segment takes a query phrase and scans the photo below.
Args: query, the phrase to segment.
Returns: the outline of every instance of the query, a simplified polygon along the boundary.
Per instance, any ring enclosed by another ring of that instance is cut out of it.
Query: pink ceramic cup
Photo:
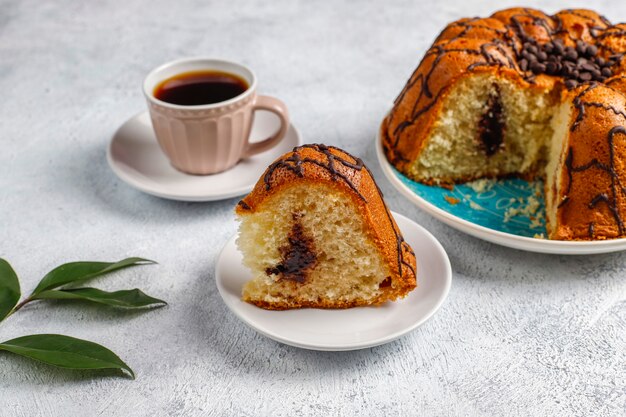
[[[289,125],[288,111],[284,103],[275,98],[256,94],[257,82],[256,77],[250,69],[240,64],[222,60],[203,58],[194,58],[174,61],[163,65],[150,72],[146,77],[143,84],[143,90],[146,97],[153,126],[159,145],[174,167],[182,172],[199,175],[213,174],[227,170],[238,163],[242,159],[267,150],[278,144],[284,137]],[[154,97],[154,89],[161,82],[169,78],[182,73],[200,70],[217,70],[237,75],[245,80],[249,86],[245,92],[231,99],[221,102],[207,105],[185,106],[167,103]],[[276,114],[280,120],[280,127],[276,133],[263,141],[251,143],[249,139],[255,111],[260,109],[268,110]]]

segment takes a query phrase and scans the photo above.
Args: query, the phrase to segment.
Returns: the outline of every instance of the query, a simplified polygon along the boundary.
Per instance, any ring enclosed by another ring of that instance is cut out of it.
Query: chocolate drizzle
[[[567,9],[551,17],[529,9],[521,9],[509,16],[505,23],[497,14],[493,17],[503,23],[501,27],[493,27],[484,23],[483,19],[474,18],[453,22],[445,28],[423,58],[422,64],[416,69],[396,100],[391,114],[396,114],[395,109],[403,100],[408,92],[418,85],[419,91],[410,113],[396,124],[392,131],[385,129],[383,133],[383,146],[392,164],[409,162],[397,148],[404,131],[418,122],[422,116],[432,108],[447,89],[447,84],[437,91],[431,89],[430,80],[444,57],[453,54],[471,55],[477,57],[465,70],[470,72],[482,67],[500,67],[512,70],[529,83],[534,83],[537,74],[546,74],[560,77],[569,90],[579,85],[597,81],[602,82],[613,74],[612,68],[621,62],[624,51],[614,51],[600,41],[609,36],[626,36],[626,30],[619,25],[613,25],[604,16],[591,16],[576,10]],[[562,16],[571,15],[584,21],[596,43],[588,43],[574,37],[563,25]],[[491,38],[481,34],[485,41],[477,49],[456,47],[459,40],[472,35],[473,30],[491,33]],[[530,27],[543,33],[543,39],[539,39],[528,33]],[[566,46],[564,39],[574,46]]]
[[[238,204],[242,209],[247,210],[251,210],[251,208],[245,201],[241,200],[238,203]]]
[[[405,260],[405,252],[414,255],[413,251],[404,239],[393,219],[389,210],[384,201],[382,190],[377,185],[371,172],[364,164],[362,160],[338,148],[321,144],[308,144],[293,148],[291,155],[276,161],[269,166],[264,176],[265,189],[269,191],[273,183],[273,178],[277,171],[284,169],[293,173],[300,178],[304,177],[304,171],[306,164],[311,164],[322,168],[327,171],[333,181],[343,181],[362,200],[367,203],[367,199],[360,191],[358,186],[353,182],[353,178],[359,178],[363,170],[367,172],[375,186],[381,200],[385,208],[387,218],[395,235],[398,269],[399,276],[403,275],[403,267],[407,267],[415,277],[416,275],[415,268]],[[326,160],[320,160],[309,157],[303,157],[301,153],[302,149],[311,149],[323,155]],[[268,274],[274,273],[275,269],[267,269]],[[342,154],[353,160],[352,162],[342,156]]]
[[[487,156],[493,156],[498,150],[502,148],[504,143],[504,128],[505,128],[502,104],[500,98],[500,92],[498,86],[494,84],[494,89],[490,94],[488,98],[486,111],[481,117],[478,124],[478,132],[480,141]]]
[[[339,170],[336,164],[339,164],[356,171],[360,171],[364,165],[360,159],[346,153],[346,152],[334,147],[321,144],[308,144],[293,148],[292,153],[289,157],[277,160],[268,167],[264,177],[264,181],[266,190],[270,190],[272,177],[276,170],[280,168],[286,169],[294,173],[299,177],[303,177],[303,165],[306,163],[314,164],[328,171],[333,180],[341,179],[362,199],[366,202],[366,199],[361,193],[350,178]],[[302,158],[300,151],[305,148],[309,148],[321,153],[326,156],[326,161],[320,161],[309,157]],[[331,152],[331,150],[337,150],[350,156],[356,162],[351,162]]]
[[[558,208],[560,208],[564,206],[570,201],[570,197],[568,196],[564,196],[561,201],[557,207]]]
[[[274,267],[266,268],[266,275],[277,275],[280,280],[287,280],[299,283],[305,283],[309,271],[313,269],[317,262],[317,256],[312,238],[306,235],[304,229],[300,220],[303,215],[294,213],[292,216],[294,222],[291,230],[288,236],[288,243],[279,249],[282,259],[281,263]]]
[[[602,202],[609,203],[609,199],[608,195],[604,193],[600,193],[594,197],[588,205],[590,209],[594,208],[598,203],[602,201]]]
[[[599,102],[583,101],[584,96],[602,84],[594,82],[589,84],[574,97],[573,102],[574,107],[577,112],[576,120],[572,124],[570,128],[571,131],[575,131],[583,120],[586,113],[586,108],[589,107],[601,108],[607,111],[610,111],[616,115],[623,117],[626,122],[626,112],[616,109],[614,106]]]

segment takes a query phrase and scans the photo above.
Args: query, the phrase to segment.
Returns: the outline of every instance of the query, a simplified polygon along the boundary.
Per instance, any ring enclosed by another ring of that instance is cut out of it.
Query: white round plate
[[[251,191],[259,177],[269,164],[281,155],[302,144],[301,136],[294,126],[290,126],[284,139],[275,147],[265,152],[243,160],[230,170],[217,174],[201,176],[185,174],[173,168],[157,143],[148,112],[143,112],[126,121],[117,131],[113,137],[107,151],[107,160],[114,173],[126,183],[144,192],[163,198],[185,201],[210,201],[226,199],[245,194]],[[277,130],[279,122],[277,116],[265,111],[256,112],[251,134],[251,142],[263,140]]]
[[[592,241],[564,241],[543,239],[504,232],[494,228],[505,225],[493,223],[502,220],[502,216],[491,216],[490,222],[493,227],[487,227],[472,221],[477,219],[475,210],[468,205],[463,212],[463,204],[450,205],[442,198],[432,201],[441,201],[441,205],[436,205],[422,197],[447,191],[438,186],[426,187],[411,180],[399,173],[388,161],[383,150],[379,131],[376,138],[376,153],[384,174],[394,187],[412,203],[439,220],[458,230],[481,239],[504,246],[522,250],[542,253],[572,255],[595,254],[606,253],[626,250],[626,238]],[[463,193],[470,194],[474,192],[467,186]],[[432,193],[424,188],[440,189]],[[450,194],[463,200],[463,195]],[[524,225],[520,223],[522,227],[518,227],[517,230],[524,230]],[[504,187],[505,193],[512,190]],[[516,227],[510,227],[509,230],[516,230]],[[528,192],[520,188],[519,192]],[[417,192],[421,189],[421,194]]]
[[[380,345],[396,339],[418,327],[434,314],[444,301],[450,289],[452,276],[450,263],[445,251],[439,242],[425,229],[404,216],[393,213],[406,241],[410,244],[416,253],[418,277],[418,287],[405,298],[399,301],[386,303],[378,307],[360,307],[338,310],[310,309],[312,308],[280,311],[268,311],[240,300],[243,285],[251,278],[249,270],[242,265],[242,256],[235,244],[235,236],[229,240],[219,256],[216,265],[216,281],[218,289],[226,305],[246,324],[260,333],[279,342],[306,349],[333,351],[354,350]]]

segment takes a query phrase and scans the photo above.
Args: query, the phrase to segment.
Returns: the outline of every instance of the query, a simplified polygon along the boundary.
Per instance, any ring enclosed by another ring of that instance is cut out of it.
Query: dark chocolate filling
[[[490,93],[487,103],[487,109],[480,119],[478,125],[478,132],[481,145],[487,156],[493,156],[499,149],[503,147],[504,141],[504,127],[505,129],[503,110],[499,89],[496,84],[492,93]]]
[[[279,248],[282,259],[281,263],[274,267],[270,267],[265,270],[267,275],[278,275],[280,280],[287,280],[300,283],[304,283],[309,272],[314,268],[317,263],[317,255],[314,249],[314,243],[312,238],[306,235],[303,227],[300,221],[301,215],[293,214],[294,223],[288,237],[288,244]]]

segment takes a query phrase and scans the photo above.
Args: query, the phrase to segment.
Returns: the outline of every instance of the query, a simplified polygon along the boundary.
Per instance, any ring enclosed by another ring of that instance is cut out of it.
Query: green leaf
[[[10,264],[4,259],[0,258],[0,321],[2,321],[12,310],[17,304],[21,295],[19,282],[16,274]]]
[[[41,281],[31,295],[31,297],[47,290],[57,288],[63,285],[78,281],[82,281],[100,276],[121,269],[133,266],[155,263],[154,261],[136,257],[132,257],[114,263],[100,262],[75,262],[64,264],[50,271]]]
[[[0,343],[0,349],[56,366],[71,369],[117,369],[127,371],[134,380],[135,376],[131,368],[110,350],[98,344],[88,341],[67,336],[54,334],[39,334],[21,337]]]
[[[111,306],[131,308],[140,308],[159,304],[166,305],[165,301],[149,296],[138,289],[116,291],[114,292],[108,292],[94,288],[77,288],[73,289],[50,290],[39,293],[33,299],[81,300],[90,301]]]

